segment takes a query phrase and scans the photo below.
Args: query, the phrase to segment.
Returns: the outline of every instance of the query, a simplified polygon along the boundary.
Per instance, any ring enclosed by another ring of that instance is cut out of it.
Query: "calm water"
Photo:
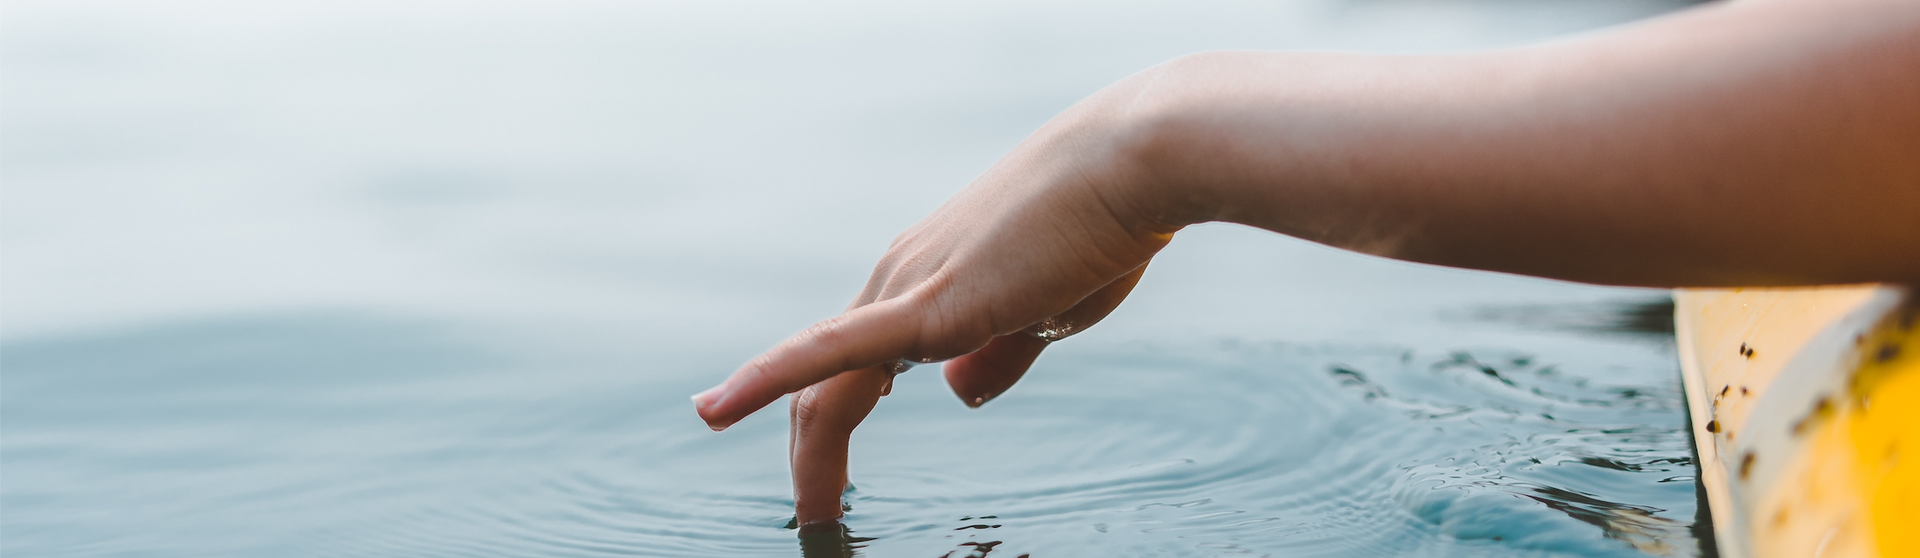
[[[1220,47],[1430,51],[1509,46],[1676,9],[1656,1],[1303,1],[1199,3],[832,3],[6,2],[0,10],[0,552],[6,556],[1020,556],[1288,556],[1694,556],[1695,489],[1671,342],[1661,331],[1661,294],[1438,269],[1354,256],[1227,225],[1185,231],[1110,321],[1053,349],[1018,387],[979,411],[962,407],[930,368],[910,372],[856,435],[847,532],[799,535],[790,520],[783,414],[759,414],[720,435],[705,430],[685,399],[772,342],[841,308],[889,240],[1066,104],[1129,72],[1183,53]]]

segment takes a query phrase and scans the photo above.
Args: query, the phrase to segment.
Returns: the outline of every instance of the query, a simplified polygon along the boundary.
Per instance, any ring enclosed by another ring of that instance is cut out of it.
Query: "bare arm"
[[[1141,188],[1149,201],[1170,184],[1190,191],[1189,214],[1171,216],[1173,224],[1225,219],[1346,248],[1409,260],[1597,283],[1650,286],[1783,285],[1920,280],[1920,3],[1860,1],[1824,2],[1762,1],[1709,7],[1611,32],[1519,50],[1436,57],[1212,53],[1164,67],[1131,112],[1148,123],[1134,151],[1157,180]]]
[[[887,376],[876,367],[899,358],[951,358],[946,377],[963,400],[976,404],[1007,389],[1046,347],[1033,333],[1077,332],[1103,317],[1124,298],[1152,256],[1184,225],[1209,221],[1237,222],[1358,251],[1417,261],[1597,283],[1658,286],[1771,285],[1920,280],[1920,3],[1907,0],[1749,0],[1709,6],[1623,28],[1525,49],[1442,56],[1258,53],[1214,53],[1183,58],[1116,83],[1054,119],[948,203],[898,238],[851,309],[780,344],[694,400],[703,419],[720,429],[787,393],[808,390],[794,399],[794,470],[802,523],[838,517],[848,436],[883,391]]]

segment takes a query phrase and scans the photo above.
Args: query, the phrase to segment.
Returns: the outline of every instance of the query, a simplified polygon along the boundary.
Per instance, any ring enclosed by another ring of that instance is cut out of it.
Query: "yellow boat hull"
[[[1721,555],[1730,558],[1811,557],[1920,557],[1920,333],[1913,294],[1888,285],[1788,289],[1681,290],[1675,293],[1676,333],[1701,473]]]

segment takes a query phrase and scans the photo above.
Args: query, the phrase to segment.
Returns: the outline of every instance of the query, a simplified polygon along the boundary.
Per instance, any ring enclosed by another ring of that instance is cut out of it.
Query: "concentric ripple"
[[[765,412],[718,436],[699,427],[682,398],[696,386],[629,377],[596,366],[488,357],[470,345],[398,326],[349,322],[279,321],[9,347],[7,352],[5,537],[10,555],[349,556],[1092,556],[1500,556],[1504,555],[1685,556],[1693,554],[1693,469],[1673,371],[1657,346],[1633,359],[1587,362],[1496,348],[1424,353],[1395,347],[1232,344],[1173,346],[1063,344],[1015,389],[979,411],[955,402],[931,367],[909,373],[857,434],[846,524],[814,533],[791,530],[783,417]]]

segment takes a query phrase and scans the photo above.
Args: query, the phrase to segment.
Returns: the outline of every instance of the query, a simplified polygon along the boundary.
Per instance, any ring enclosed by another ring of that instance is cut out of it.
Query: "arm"
[[[1082,330],[1119,304],[1153,254],[1187,223],[1232,221],[1367,253],[1416,261],[1597,283],[1652,286],[1767,285],[1920,280],[1920,3],[1902,0],[1750,1],[1702,8],[1571,40],[1510,51],[1438,56],[1260,53],[1214,53],[1183,58],[1112,85],[1055,118],[948,203],[898,238],[851,309],[782,342],[694,401],[708,423],[720,429],[783,395],[803,389],[841,394],[795,398],[794,467],[801,522],[838,517],[847,436],[883,390],[876,365],[899,358],[949,358],[947,378],[964,401],[984,400],[1011,385],[1046,345],[1029,335],[1044,320]]]
[[[1175,223],[1215,220],[1238,222],[1362,252],[1422,262],[1604,284],[1651,286],[1795,285],[1920,279],[1920,147],[1920,6],[1910,2],[1768,2],[1763,0],[1712,6],[1589,37],[1512,51],[1433,57],[1213,53],[1170,66],[1140,109],[1144,139],[1133,149],[1162,183],[1175,182],[1193,198]]]

